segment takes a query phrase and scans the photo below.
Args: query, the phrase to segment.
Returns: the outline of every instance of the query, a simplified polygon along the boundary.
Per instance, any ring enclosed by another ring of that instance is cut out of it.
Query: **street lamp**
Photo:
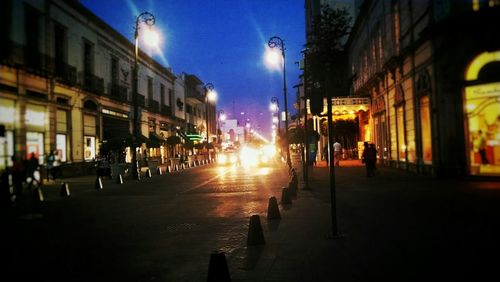
[[[137,16],[135,23],[135,31],[134,33],[135,45],[134,62],[132,78],[132,101],[134,110],[133,113],[133,140],[132,144],[133,148],[132,155],[132,173],[133,179],[140,180],[140,174],[138,162],[137,157],[137,147],[136,147],[139,143],[140,128],[139,117],[138,92],[138,53],[139,31],[141,24],[145,24],[148,28],[149,33],[148,38],[158,38],[157,36],[153,36],[151,32],[151,28],[155,23],[155,17],[151,13],[147,12],[143,12]],[[154,43],[154,39],[145,42]]]
[[[290,153],[288,141],[288,118],[287,101],[286,78],[285,50],[286,50],[284,42],[280,37],[274,36],[269,39],[268,44],[268,45],[271,49],[278,48],[281,50],[282,59],[283,75],[283,88],[284,100],[285,122],[285,140],[287,159],[287,163],[288,167],[291,167]]]
[[[217,113],[217,127],[218,127],[216,131],[217,137],[217,144],[219,144],[221,143],[219,131],[221,131],[221,126],[220,121],[225,121],[226,117],[226,116],[223,110],[219,110]]]
[[[207,145],[209,142],[209,129],[208,131],[209,125],[208,114],[209,106],[209,102],[214,102],[216,99],[217,94],[216,93],[214,89],[214,85],[211,83],[206,83],[205,86],[204,85],[206,91],[205,96],[205,106],[206,126],[206,131]]]

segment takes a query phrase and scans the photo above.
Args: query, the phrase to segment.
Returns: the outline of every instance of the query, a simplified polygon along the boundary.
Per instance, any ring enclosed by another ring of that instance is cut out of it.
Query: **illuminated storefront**
[[[469,171],[471,175],[489,175],[500,176],[500,77],[496,77],[496,81],[491,82],[488,78],[488,64],[500,64],[500,51],[494,52],[486,52],[479,55],[472,61],[466,73],[466,81],[470,82],[470,86],[465,87],[464,103],[465,107],[466,137],[467,135]]]
[[[26,106],[25,118],[26,132],[26,158],[29,158],[33,152],[38,159],[41,165],[44,162],[46,155],[45,156],[44,139],[44,135],[46,130],[47,120],[46,107],[44,106],[28,104]]]
[[[10,156],[14,155],[14,135],[13,133],[15,121],[15,101],[8,99],[0,99],[0,124],[4,125],[5,129],[5,136],[0,136],[0,169],[3,169],[7,166],[13,165],[10,159]]]
[[[91,161],[95,159],[96,157],[96,116],[84,114],[84,150],[84,160],[87,161]]]

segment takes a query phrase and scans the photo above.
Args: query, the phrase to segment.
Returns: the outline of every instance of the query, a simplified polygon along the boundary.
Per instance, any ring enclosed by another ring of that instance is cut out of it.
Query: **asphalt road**
[[[246,244],[250,216],[256,214],[265,220],[269,198],[274,196],[279,199],[283,187],[290,179],[282,163],[273,166],[254,168],[219,167],[215,165],[208,165],[166,175],[143,178],[141,182],[130,180],[121,185],[112,180],[103,179],[104,189],[95,189],[92,177],[68,179],[71,196],[67,198],[59,196],[59,183],[44,187],[44,200],[39,211],[32,209],[29,198],[19,203],[18,214],[5,225],[3,229],[2,252],[6,257],[2,268],[15,277],[12,281],[24,281],[30,279],[53,281],[206,281],[210,252],[220,250],[234,258],[231,262],[232,269],[245,268],[247,253]]]

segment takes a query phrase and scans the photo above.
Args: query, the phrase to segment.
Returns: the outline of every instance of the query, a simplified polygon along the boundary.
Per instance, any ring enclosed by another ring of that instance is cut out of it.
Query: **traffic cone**
[[[68,185],[66,182],[63,182],[61,186],[60,193],[61,196],[65,197],[69,197],[70,195],[70,193]]]
[[[221,251],[213,251],[210,256],[210,260],[209,265],[207,281],[210,282],[227,282],[231,281],[231,280],[226,260],[225,253]]]
[[[162,171],[160,166],[158,166],[157,169],[157,173],[158,175],[162,175]]]
[[[121,174],[118,174],[117,176],[116,183],[119,184],[123,184],[123,178]]]
[[[259,215],[253,215],[250,217],[249,232],[248,230],[247,244],[248,246],[259,245],[264,245],[265,241]]]
[[[272,196],[274,197],[269,198],[268,208],[267,217],[268,220],[279,219],[281,219],[280,213],[276,197]]]
[[[287,205],[292,204],[292,201],[290,195],[289,189],[285,187],[283,187],[282,191],[282,195],[281,202],[282,204]]]
[[[103,190],[103,185],[102,181],[100,177],[97,177],[95,183],[95,189],[101,190],[102,188]]]

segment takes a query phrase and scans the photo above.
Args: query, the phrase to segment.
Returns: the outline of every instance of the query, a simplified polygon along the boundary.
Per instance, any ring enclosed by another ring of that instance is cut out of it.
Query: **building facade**
[[[403,1],[381,0],[366,0],[362,5],[346,47],[349,54],[349,64],[355,79],[352,84],[354,97],[371,97],[371,107],[369,113],[369,128],[372,142],[376,144],[379,160],[385,164],[423,174],[452,176],[459,175],[500,176],[500,43],[494,25],[500,15],[500,1],[427,1],[417,0]]]
[[[135,56],[133,44],[77,1],[16,1],[9,0],[0,2],[1,34],[4,41],[0,50],[0,124],[5,131],[0,141],[0,167],[10,166],[10,157],[27,158],[34,152],[42,165],[50,151],[56,151],[67,174],[83,174],[91,172],[94,160],[111,150],[117,153],[120,162],[130,162],[134,106],[132,88],[132,76]],[[159,164],[166,161],[169,146],[165,146],[166,139],[186,129],[186,118],[185,83],[174,75],[170,69],[163,66],[140,50],[138,56],[138,94],[137,98],[139,130],[141,137],[140,154],[147,153],[149,158]]]

